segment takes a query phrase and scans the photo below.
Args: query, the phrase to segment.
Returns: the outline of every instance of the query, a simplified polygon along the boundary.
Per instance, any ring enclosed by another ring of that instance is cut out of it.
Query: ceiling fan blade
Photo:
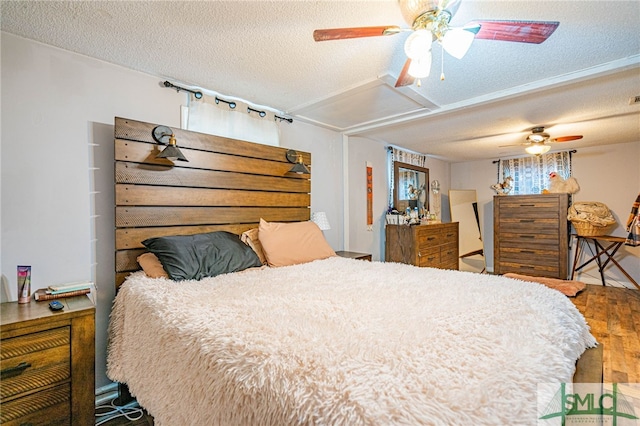
[[[415,81],[415,78],[411,76],[408,72],[410,66],[412,61],[409,57],[404,65],[402,70],[395,84],[395,87],[400,87],[410,85]]]
[[[522,21],[506,20],[502,21],[498,20],[481,20],[479,21],[473,21],[472,24],[480,24],[480,29],[474,38],[478,39],[482,39],[539,44],[545,41],[555,30],[560,23],[556,21]]]
[[[375,27],[360,27],[346,28],[324,29],[318,29],[313,32],[313,37],[316,42],[323,41],[344,39],[379,36],[392,35],[397,34],[403,30],[397,26],[377,26]]]
[[[551,142],[568,142],[570,141],[582,139],[584,137],[581,135],[575,135],[573,136],[567,136],[551,139]]]

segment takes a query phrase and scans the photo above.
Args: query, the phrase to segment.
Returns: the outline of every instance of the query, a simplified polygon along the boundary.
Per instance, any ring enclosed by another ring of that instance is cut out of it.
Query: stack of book
[[[52,285],[45,289],[37,289],[34,294],[35,301],[41,301],[85,295],[90,293],[93,283],[89,282],[78,282],[80,283],[75,283],[56,285]]]

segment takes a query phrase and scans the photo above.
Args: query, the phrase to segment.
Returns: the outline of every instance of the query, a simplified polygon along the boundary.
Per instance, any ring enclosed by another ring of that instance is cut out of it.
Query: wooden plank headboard
[[[155,158],[165,145],[159,145],[153,140],[152,131],[158,125],[115,117],[115,255],[116,289],[122,283],[128,274],[140,269],[135,258],[146,251],[141,242],[150,237],[173,235],[184,235],[223,230],[239,234],[258,225],[260,217],[270,221],[286,222],[310,220],[310,175],[289,173],[293,165],[286,160],[286,148],[275,147],[172,128],[179,148],[189,161],[185,162]],[[310,169],[311,155],[305,152],[298,152]]]

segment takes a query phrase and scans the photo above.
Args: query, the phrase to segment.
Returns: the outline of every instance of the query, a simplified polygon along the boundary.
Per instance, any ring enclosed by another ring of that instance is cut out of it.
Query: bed
[[[596,344],[583,317],[564,295],[540,284],[487,275],[336,257],[300,202],[308,202],[309,178],[293,177],[295,189],[269,190],[271,196],[251,194],[258,205],[227,206],[228,199],[205,206],[186,206],[169,197],[159,181],[184,184],[179,199],[195,185],[176,178],[177,166],[160,165],[141,148],[139,159],[118,153],[118,145],[154,143],[123,138],[145,138],[154,125],[116,118],[116,271],[118,291],[111,314],[107,375],[113,380],[125,384],[158,425],[246,424],[259,425],[312,424],[351,425],[390,424],[534,424],[539,416],[536,398],[549,389],[539,385],[571,382],[576,362],[584,350]],[[182,275],[184,252],[196,253],[216,265],[230,265],[214,272],[215,276]],[[206,141],[212,152],[221,152],[217,138],[175,130],[188,159],[202,152],[202,146],[191,152],[188,141]],[[175,175],[133,184],[118,174],[119,160],[147,175],[149,170]],[[139,185],[163,195],[140,197],[154,206],[138,206],[122,188]],[[162,267],[159,275],[139,269],[137,259],[153,253]],[[283,149],[270,146],[279,174],[285,176],[291,164],[277,162]],[[196,249],[175,249],[173,237],[179,235]],[[219,191],[217,187],[202,184],[199,190]],[[248,153],[241,142],[229,145]],[[262,245],[264,261],[255,246],[256,241]],[[121,219],[141,216],[136,224]],[[204,207],[209,215],[192,213]],[[304,152],[305,163],[311,165],[309,154]],[[203,238],[208,249],[198,249]],[[288,199],[281,191],[295,194]],[[216,199],[200,194],[200,199]]]

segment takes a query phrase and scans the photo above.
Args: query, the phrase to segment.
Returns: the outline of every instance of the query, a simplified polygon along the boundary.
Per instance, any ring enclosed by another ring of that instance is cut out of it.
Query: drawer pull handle
[[[528,250],[521,250],[520,253],[525,254],[535,254],[535,252]]]
[[[436,238],[434,237],[428,237],[427,239],[428,241],[433,240]]]
[[[534,223],[535,221],[535,219],[522,219],[521,218],[520,223]]]
[[[0,372],[0,379],[6,379],[12,377],[17,376],[21,374],[27,369],[31,367],[31,364],[26,362],[21,362],[21,363],[14,367],[12,367],[5,369]]]
[[[519,237],[521,238],[534,239],[535,237],[535,235],[520,235]]]
[[[533,207],[536,205],[534,204],[520,204],[520,207]]]

